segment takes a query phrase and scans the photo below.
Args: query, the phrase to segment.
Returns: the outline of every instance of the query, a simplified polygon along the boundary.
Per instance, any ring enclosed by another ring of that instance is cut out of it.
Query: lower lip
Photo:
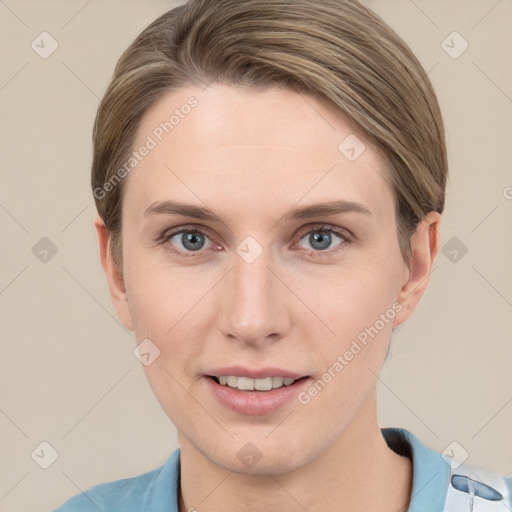
[[[294,382],[293,384],[268,391],[244,391],[232,388],[226,385],[222,385],[218,383],[212,377],[205,377],[209,387],[219,402],[223,405],[235,412],[242,414],[254,416],[259,415],[269,414],[276,411],[295,398],[311,379],[303,378]]]

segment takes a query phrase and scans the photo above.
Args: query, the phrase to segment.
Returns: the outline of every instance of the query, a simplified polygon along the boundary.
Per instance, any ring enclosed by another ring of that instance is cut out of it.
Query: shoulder
[[[439,453],[425,445],[408,430],[400,428],[386,428],[381,430],[384,437],[390,448],[397,453],[408,457],[412,460],[413,468],[413,485],[411,503],[408,512],[421,512],[425,511],[446,512],[470,511],[479,512],[503,512],[512,509],[512,476],[506,476],[490,470],[475,466],[456,460],[454,451]]]
[[[461,464],[455,461],[450,461],[450,474],[448,490],[445,505],[445,510],[466,510],[469,505],[469,510],[490,512],[497,511],[510,510],[512,506],[512,476],[506,476],[487,469],[466,464]]]
[[[158,505],[162,505],[162,510],[173,512],[172,504],[177,501],[177,487],[179,479],[179,448],[168,459],[164,465],[156,469],[138,476],[97,485],[71,498],[53,512],[96,512],[100,510],[104,512],[117,512],[121,510],[125,512],[138,512],[147,509],[158,511]]]
[[[130,507],[124,510],[134,511],[141,509],[142,504],[148,487],[152,486],[160,470],[159,469],[134,477],[97,485],[71,498],[54,511],[57,512],[85,512],[102,510],[106,512],[113,510],[113,506],[120,507]]]

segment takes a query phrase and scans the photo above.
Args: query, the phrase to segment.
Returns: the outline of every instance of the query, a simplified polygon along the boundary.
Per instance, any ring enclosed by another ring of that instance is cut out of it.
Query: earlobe
[[[418,225],[416,230],[411,237],[411,251],[412,253],[408,270],[408,277],[399,292],[397,299],[402,306],[402,310],[395,317],[393,326],[397,326],[406,321],[412,314],[419,303],[421,298],[427,287],[435,258],[439,249],[439,234],[441,217],[439,213],[433,211],[428,213],[425,219]]]
[[[133,331],[133,324],[126,291],[125,284],[122,274],[116,266],[113,259],[111,248],[109,233],[101,217],[97,215],[94,222],[98,238],[101,264],[106,277],[109,288],[111,299],[120,320],[127,329]]]

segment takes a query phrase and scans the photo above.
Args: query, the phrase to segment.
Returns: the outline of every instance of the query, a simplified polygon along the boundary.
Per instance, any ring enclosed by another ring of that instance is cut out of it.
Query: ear
[[[111,299],[121,322],[127,329],[133,331],[133,324],[125,287],[123,278],[121,273],[116,267],[113,260],[111,249],[110,238],[109,233],[101,217],[97,215],[94,222],[98,237],[100,253],[101,264],[106,277],[110,292]]]
[[[440,226],[441,217],[439,213],[433,211],[428,213],[425,219],[418,225],[416,230],[410,238],[412,253],[409,266],[406,270],[404,282],[397,297],[397,301],[402,305],[402,309],[395,317],[393,326],[397,326],[406,321],[413,313],[427,287],[434,260],[439,250]]]

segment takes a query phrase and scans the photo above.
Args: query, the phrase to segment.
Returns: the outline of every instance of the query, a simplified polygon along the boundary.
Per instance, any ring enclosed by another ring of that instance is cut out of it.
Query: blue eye
[[[188,227],[190,228],[182,228],[172,232],[166,231],[159,239],[160,243],[167,245],[169,250],[184,257],[205,256],[205,251],[223,249],[219,245],[212,241],[202,229]],[[328,253],[337,247],[341,246],[350,241],[350,237],[342,231],[330,226],[319,226],[318,228],[309,230],[299,239],[298,244],[299,248],[318,254],[323,252]]]
[[[319,229],[313,230],[308,233],[301,239],[299,243],[300,246],[305,249],[313,248],[316,251],[323,251],[337,246],[346,240],[341,234],[331,228],[323,228]],[[310,245],[310,247],[305,247],[302,245],[300,245],[305,239]],[[331,245],[333,241],[333,237],[339,239],[338,243]]]
[[[198,230],[183,230],[170,234],[167,238],[168,241],[179,249],[186,252],[189,251],[195,252],[204,248],[209,249],[212,243],[204,233]],[[210,246],[206,245],[209,241]]]

